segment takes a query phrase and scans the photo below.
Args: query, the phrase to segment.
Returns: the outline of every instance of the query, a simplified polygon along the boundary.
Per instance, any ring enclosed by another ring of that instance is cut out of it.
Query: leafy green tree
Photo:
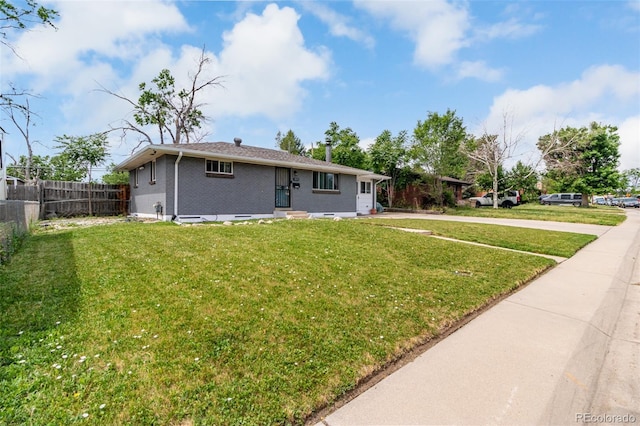
[[[485,191],[494,191],[494,180],[492,175],[488,172],[483,172],[476,175],[475,180],[475,185],[479,188]],[[506,184],[507,182],[505,176],[504,168],[500,165],[497,170],[497,189],[498,193],[505,191],[507,189]]]
[[[72,160],[69,155],[65,153],[61,153],[61,154],[53,156],[50,161],[51,171],[48,179],[61,181],[80,182],[87,177],[87,170],[80,164]]]
[[[306,155],[306,150],[300,139],[298,138],[292,130],[288,130],[286,134],[283,137],[281,132],[279,130],[276,136],[277,147],[280,149],[296,155]]]
[[[116,164],[112,163],[107,167],[107,173],[102,176],[103,183],[113,185],[124,185],[129,184],[129,171],[116,171]]]
[[[538,174],[532,166],[524,164],[522,161],[518,161],[512,169],[506,172],[504,177],[506,189],[515,189],[520,191],[522,202],[529,202],[535,200],[539,194],[537,187],[538,179]]]
[[[18,31],[28,31],[38,25],[43,25],[55,28],[54,21],[59,15],[55,10],[42,6],[34,0],[27,0],[17,3],[4,0],[0,0],[0,43],[19,57],[18,53],[7,39],[8,32]],[[9,90],[5,87],[0,87],[0,108],[20,133],[25,141],[28,154],[26,160],[24,171],[24,179],[28,181],[38,178],[31,175],[32,162],[34,156],[29,131],[33,114],[29,104],[29,98],[34,96],[25,90],[19,90],[9,81],[8,86]]]
[[[329,128],[325,133],[325,145],[330,145],[332,152],[332,162],[338,164],[356,168],[366,169],[368,164],[368,159],[366,153],[359,145],[360,140],[356,133],[350,128],[340,129],[339,125],[335,122],[331,122]],[[316,159],[326,160],[326,150],[317,149],[313,150],[312,157]],[[323,145],[319,141],[318,146]]]
[[[53,9],[47,8],[32,0],[20,1],[21,5],[16,5],[15,2],[11,2],[4,0],[0,0],[0,32],[1,38],[0,42],[15,53],[14,47],[7,42],[7,31],[14,30],[27,31],[37,25],[43,25],[55,28],[54,21],[58,16],[58,12]]]
[[[86,176],[88,170],[71,161],[67,155],[63,154],[59,154],[51,157],[45,156],[33,155],[30,162],[31,178],[37,180],[52,180],[77,182],[82,181]],[[26,173],[28,160],[27,156],[22,155],[16,163],[8,166],[7,171],[8,175],[27,180]]]
[[[539,138],[537,146],[543,152],[551,145],[560,145],[565,148],[548,153],[544,156],[547,172],[547,176],[556,182],[561,191],[582,192],[582,205],[586,207],[590,195],[601,193],[612,193],[621,187],[621,176],[617,169],[620,155],[619,150],[620,142],[616,127],[593,122],[587,127],[577,128],[567,127],[543,136]]]
[[[407,141],[407,134],[406,130],[400,131],[395,138],[389,130],[384,130],[376,139],[374,143],[369,148],[368,153],[373,171],[390,177],[391,179],[385,182],[389,207],[393,207],[393,200],[395,193],[396,185],[402,169],[406,164],[408,160]]]
[[[204,136],[197,133],[207,119],[202,112],[201,107],[205,105],[198,100],[202,95],[202,91],[209,87],[221,86],[221,76],[202,81],[202,75],[207,65],[211,62],[211,58],[207,57],[203,47],[198,63],[196,72],[192,74],[189,87],[178,90],[175,86],[175,79],[168,68],[161,70],[157,77],[153,78],[150,85],[145,82],[139,84],[140,95],[137,102],[102,87],[102,91],[127,102],[133,107],[134,122],[124,119],[122,127],[112,128],[111,131],[121,130],[125,134],[130,131],[137,133],[142,136],[142,142],[153,143],[153,136],[146,130],[150,127],[156,129],[160,144],[169,143],[175,144],[197,142]]]
[[[630,193],[636,193],[640,192],[640,168],[634,168],[623,171],[623,175],[626,179],[626,190]]]
[[[434,112],[429,112],[426,120],[418,122],[414,130],[412,146],[410,152],[417,165],[421,167],[424,171],[435,176],[436,199],[441,207],[443,204],[443,186],[440,177],[451,177],[459,179],[463,178],[468,164],[468,158],[459,150],[469,138],[461,118],[457,117],[454,111],[448,109],[446,113],[442,115]]]
[[[89,215],[92,215],[91,188],[92,168],[98,165],[103,164],[108,156],[107,149],[107,139],[105,133],[98,133],[85,136],[81,136],[77,137],[65,135],[56,137],[56,141],[61,145],[57,147],[63,149],[62,154],[68,156],[70,161],[86,169],[89,182],[88,196],[89,202]]]

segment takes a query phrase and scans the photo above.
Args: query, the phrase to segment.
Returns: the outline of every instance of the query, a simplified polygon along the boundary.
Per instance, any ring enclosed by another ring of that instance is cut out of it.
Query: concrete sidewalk
[[[597,240],[523,289],[493,307],[401,368],[323,419],[318,425],[410,425],[455,424],[571,424],[599,421],[603,423],[640,423],[640,262],[636,261],[640,251],[640,211],[627,212],[627,220],[618,227],[602,227]],[[576,227],[563,225],[563,230]]]

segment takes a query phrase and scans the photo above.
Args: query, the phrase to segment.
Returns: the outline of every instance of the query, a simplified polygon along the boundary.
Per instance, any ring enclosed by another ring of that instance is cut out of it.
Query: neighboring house
[[[443,190],[451,190],[457,204],[463,199],[463,192],[467,187],[472,185],[471,183],[457,179],[448,177],[444,177],[436,178],[432,175],[428,175],[428,181],[416,179],[416,182],[408,184],[403,188],[396,191],[394,198],[394,205],[418,209],[427,209],[437,204],[438,202],[436,195],[435,179],[439,179],[442,183]]]
[[[164,220],[191,221],[218,221],[283,217],[289,212],[305,212],[311,217],[354,217],[360,214],[369,214],[376,206],[376,184],[390,178],[370,172],[291,154],[284,151],[243,145],[237,137],[234,143],[219,142],[208,143],[148,145],[117,166],[117,170],[129,170],[131,192],[130,213],[142,217],[160,217]]]
[[[463,193],[466,188],[472,185],[472,183],[465,181],[449,177],[441,177],[440,179],[443,183],[444,187],[452,190],[456,201],[461,201],[463,198]]]

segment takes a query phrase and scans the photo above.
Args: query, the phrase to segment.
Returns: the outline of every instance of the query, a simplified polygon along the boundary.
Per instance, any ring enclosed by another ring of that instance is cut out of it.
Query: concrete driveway
[[[640,250],[640,210],[627,211],[627,220],[621,225],[613,227],[532,221],[423,215],[426,220],[446,220],[500,224],[596,234],[598,239],[521,290],[496,305],[415,359],[318,422],[318,426],[356,425],[515,424],[640,423],[640,264],[637,260]],[[404,217],[399,214],[384,214],[388,217]]]

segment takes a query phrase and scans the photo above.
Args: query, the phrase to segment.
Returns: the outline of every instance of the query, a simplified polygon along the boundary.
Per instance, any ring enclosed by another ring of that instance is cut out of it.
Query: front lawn
[[[0,424],[256,424],[302,423],[309,415],[355,387],[361,379],[500,295],[508,293],[555,263],[545,258],[449,242],[353,221],[277,221],[271,224],[183,226],[133,223],[40,233],[30,236],[9,264],[0,268]]]
[[[448,209],[447,214],[462,216],[487,217],[551,221],[592,224],[614,226],[623,222],[626,218],[625,212],[621,209],[616,207],[600,206],[591,206],[586,208],[569,206],[548,206],[535,203],[527,203],[510,209],[483,207],[479,208],[461,207]]]
[[[475,242],[529,252],[565,257],[571,257],[581,248],[597,238],[593,235],[533,229],[498,225],[454,222],[438,220],[410,219],[390,219],[377,218],[367,221],[371,224],[394,227],[427,230],[432,231],[436,235],[462,240]]]

